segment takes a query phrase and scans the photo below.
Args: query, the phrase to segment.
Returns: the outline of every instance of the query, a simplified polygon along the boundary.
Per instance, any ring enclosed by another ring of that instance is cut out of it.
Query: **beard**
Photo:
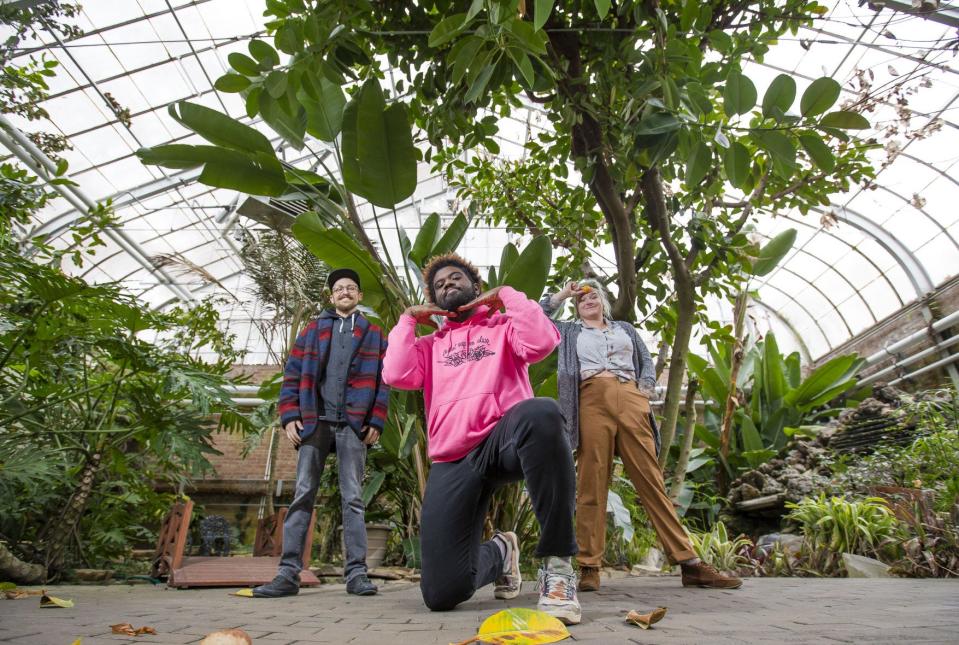
[[[445,295],[441,295],[438,299],[439,306],[448,311],[456,312],[457,308],[470,302],[476,297],[475,290],[457,290]]]

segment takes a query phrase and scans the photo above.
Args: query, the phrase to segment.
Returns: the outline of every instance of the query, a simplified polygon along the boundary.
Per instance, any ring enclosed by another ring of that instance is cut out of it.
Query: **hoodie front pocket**
[[[431,438],[434,434],[442,435],[443,439],[457,437],[461,440],[474,435],[483,434],[502,417],[502,411],[494,393],[490,392],[482,392],[468,396],[436,404],[431,407],[428,417],[428,422]]]

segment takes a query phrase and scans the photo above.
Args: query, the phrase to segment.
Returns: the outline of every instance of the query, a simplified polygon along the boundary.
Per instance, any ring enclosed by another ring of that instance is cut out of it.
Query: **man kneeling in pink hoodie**
[[[428,449],[432,463],[421,511],[422,593],[426,605],[433,611],[449,610],[472,596],[477,589],[495,581],[494,597],[512,599],[520,593],[519,541],[513,532],[497,532],[492,539],[482,542],[491,496],[498,487],[524,479],[542,533],[535,554],[545,560],[539,574],[539,609],[569,624],[580,623],[581,611],[576,595],[576,578],[569,559],[578,551],[574,533],[575,485],[574,467],[558,404],[550,398],[533,398],[527,367],[547,357],[560,342],[560,334],[535,301],[506,285],[481,294],[481,275],[471,263],[454,253],[433,258],[423,272],[429,304],[409,307],[390,333],[383,365],[383,381],[393,388],[413,390],[423,388],[428,420]],[[446,318],[441,328],[431,334],[416,338],[416,323],[436,326],[431,319],[435,314]]]

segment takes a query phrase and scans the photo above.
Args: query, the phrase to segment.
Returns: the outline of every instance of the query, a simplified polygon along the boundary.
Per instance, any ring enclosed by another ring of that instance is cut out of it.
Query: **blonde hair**
[[[612,319],[611,304],[605,286],[595,279],[586,279],[577,282],[578,287],[588,286],[597,293],[601,303],[604,317],[608,319]],[[580,318],[578,307],[582,296],[573,295],[574,307],[574,311],[577,318]]]

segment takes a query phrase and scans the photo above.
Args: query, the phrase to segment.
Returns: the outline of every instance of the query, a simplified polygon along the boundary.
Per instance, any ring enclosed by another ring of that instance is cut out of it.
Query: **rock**
[[[250,636],[244,631],[240,629],[225,629],[208,634],[200,643],[200,645],[252,645],[253,642]]]
[[[887,578],[892,577],[889,573],[890,567],[875,559],[848,553],[843,553],[842,558],[849,578]]]
[[[658,575],[662,574],[667,561],[664,553],[657,548],[651,547],[647,552],[642,561],[632,567],[631,574],[635,576],[652,575]]]
[[[742,501],[746,501],[750,500],[755,499],[761,496],[761,492],[755,487],[747,483],[745,483],[739,488]]]
[[[784,553],[794,557],[799,555],[803,546],[804,538],[798,535],[786,533],[774,533],[761,536],[756,542],[756,546],[768,554],[778,544]]]
[[[764,495],[770,495],[784,492],[784,487],[777,481],[768,475],[763,476],[763,482],[762,491]]]

